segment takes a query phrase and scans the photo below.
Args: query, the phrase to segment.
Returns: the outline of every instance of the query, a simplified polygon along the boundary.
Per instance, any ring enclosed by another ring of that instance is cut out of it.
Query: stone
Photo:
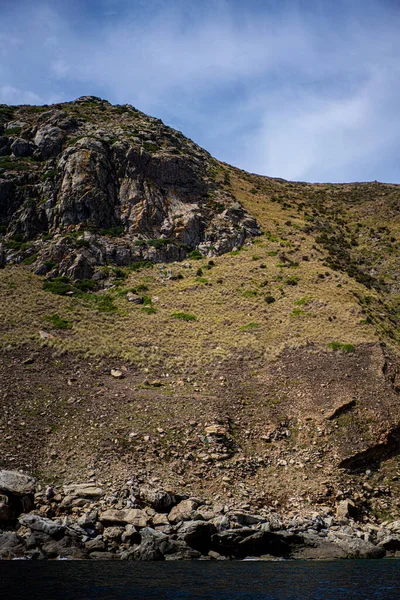
[[[99,551],[103,551],[106,547],[101,535],[100,535],[95,538],[87,541],[85,543],[85,548],[90,552]]]
[[[133,304],[138,304],[138,305],[143,303],[143,297],[142,297],[139,295],[132,292],[127,292],[126,297],[127,301]]]
[[[112,526],[110,527],[106,527],[103,532],[103,538],[106,542],[107,540],[114,541],[120,541],[123,534],[125,530],[123,527]]]
[[[45,517],[33,514],[24,514],[19,517],[19,523],[33,531],[41,532],[53,537],[62,535],[64,531],[64,527],[58,522]]]
[[[99,519],[101,523],[106,524],[124,524],[122,525],[131,524],[136,527],[143,528],[147,525],[149,518],[143,510],[137,509],[123,509],[119,510],[115,509],[109,509],[99,514]]]
[[[385,549],[382,547],[376,546],[372,543],[350,535],[337,532],[328,532],[328,540],[338,545],[344,552],[346,558],[355,558],[362,559],[366,558],[379,559],[384,557],[386,553]]]
[[[47,159],[60,153],[62,149],[63,143],[65,138],[65,134],[59,127],[55,127],[51,125],[45,125],[40,127],[35,136],[34,141],[38,149],[37,150],[38,156],[42,159]]]
[[[0,533],[0,559],[3,560],[11,560],[11,559],[24,556],[26,551],[26,547],[23,541],[17,534],[13,533]]]
[[[239,524],[244,526],[256,524],[261,523],[266,519],[258,515],[253,515],[249,513],[241,511],[235,511],[230,513],[229,512],[229,517],[235,519]]]
[[[69,536],[65,536],[58,540],[50,540],[44,543],[41,548],[48,559],[60,557],[60,558],[79,559],[83,559],[87,557],[87,550],[74,538]]]
[[[72,499],[78,498],[89,499],[97,499],[101,498],[104,494],[104,490],[93,483],[85,483],[81,484],[73,484],[64,486],[64,493]]]
[[[151,488],[145,487],[140,488],[139,496],[141,500],[152,507],[156,512],[161,513],[168,512],[180,501],[180,497],[170,492],[165,491],[161,490],[155,490]]]
[[[167,526],[169,525],[169,521],[167,515],[162,513],[163,514],[156,513],[152,518],[153,527],[154,526]]]
[[[93,560],[112,560],[118,558],[114,553],[108,552],[94,551],[89,554],[89,558]]]
[[[11,150],[15,157],[19,158],[20,157],[26,157],[32,155],[35,147],[32,143],[22,138],[16,138],[11,145]]]
[[[204,521],[187,521],[182,524],[178,530],[177,539],[183,541],[192,548],[199,550],[202,554],[206,554],[210,549],[211,541],[211,536],[217,532],[216,528],[212,523]]]
[[[117,369],[111,369],[111,376],[116,379],[123,379],[124,377],[124,376],[123,372]]]
[[[78,523],[81,527],[86,528],[91,528],[95,526],[98,516],[98,511],[94,509],[93,509],[83,515],[78,519]]]
[[[187,499],[182,501],[174,507],[173,507],[171,511],[168,515],[168,520],[172,523],[176,523],[180,521],[185,521],[190,520],[192,513],[198,507],[198,502],[190,499]]]
[[[35,492],[36,482],[34,478],[16,471],[12,471],[0,470],[0,492],[3,492],[17,496],[22,496],[32,494]]]
[[[378,546],[383,548],[387,551],[392,552],[400,551],[400,536],[398,535],[388,535],[390,536],[386,536],[383,540],[378,543]]]
[[[336,515],[339,519],[342,518],[349,518],[350,516],[354,516],[355,512],[355,505],[353,501],[348,499],[345,499],[338,504],[336,508]]]
[[[124,543],[134,544],[135,543],[140,543],[141,539],[141,537],[138,531],[134,525],[129,524],[125,526],[125,529],[123,533],[122,532],[121,541]]]

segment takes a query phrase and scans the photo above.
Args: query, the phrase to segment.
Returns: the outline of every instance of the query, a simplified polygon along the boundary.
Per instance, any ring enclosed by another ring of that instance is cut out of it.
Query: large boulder
[[[195,511],[198,505],[198,502],[192,499],[187,499],[182,501],[178,504],[172,508],[171,512],[169,513],[168,518],[171,523],[177,523],[181,521],[186,521],[191,519],[193,511]]]
[[[107,525],[125,525],[130,524],[140,528],[146,527],[149,519],[148,515],[143,511],[139,509],[123,509],[119,510],[115,509],[108,509],[100,514],[99,519],[102,524]]]
[[[23,157],[32,156],[34,149],[34,145],[30,142],[22,138],[16,138],[11,145],[11,150],[15,157]]]
[[[138,547],[121,555],[121,559],[146,561],[161,560],[187,560],[200,558],[200,552],[190,547],[182,540],[177,541],[170,538],[164,533],[158,532],[151,528],[145,528],[142,532],[142,542]]]
[[[57,155],[61,152],[63,144],[65,138],[65,134],[59,127],[55,127],[51,125],[45,125],[40,127],[35,136],[34,141],[38,149],[37,150],[38,157],[44,160]]]
[[[5,493],[17,496],[23,496],[35,493],[36,482],[34,478],[16,471],[12,471],[0,470],[0,493]]]
[[[216,526],[209,522],[197,520],[199,521],[189,521],[182,524],[178,531],[177,539],[183,541],[193,548],[203,553],[203,554],[208,552],[211,546],[211,536],[217,532]]]
[[[141,500],[146,504],[150,506],[157,512],[163,513],[168,512],[180,501],[180,497],[170,492],[162,490],[156,490],[146,487],[142,487],[139,492]],[[127,295],[128,301],[133,302],[133,300],[129,297],[130,291]],[[143,301],[141,298],[141,302]]]
[[[28,527],[31,531],[35,531],[42,532],[50,536],[55,537],[61,537],[64,531],[64,527],[59,522],[34,514],[24,514],[19,517],[19,521],[22,526]]]
[[[24,556],[26,551],[26,547],[22,539],[15,533],[0,533],[0,560],[8,560]]]

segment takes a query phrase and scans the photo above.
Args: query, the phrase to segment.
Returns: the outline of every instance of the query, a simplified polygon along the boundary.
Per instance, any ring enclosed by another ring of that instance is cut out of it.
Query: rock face
[[[0,168],[0,225],[6,229],[4,262],[18,262],[28,256],[17,240],[29,242],[38,256],[34,269],[40,274],[64,275],[76,280],[92,277],[96,265],[126,265],[138,261],[168,262],[183,259],[190,251],[197,249],[204,255],[222,253],[242,244],[246,239],[259,233],[256,221],[246,213],[228,190],[218,182],[216,167],[210,155],[178,132],[130,107],[113,107],[108,102],[97,99],[67,103],[55,106],[38,115],[20,108],[14,110],[20,119],[5,122],[0,140],[0,154],[12,154],[5,170]],[[6,134],[18,130],[18,138]],[[24,162],[32,153],[35,161]]]

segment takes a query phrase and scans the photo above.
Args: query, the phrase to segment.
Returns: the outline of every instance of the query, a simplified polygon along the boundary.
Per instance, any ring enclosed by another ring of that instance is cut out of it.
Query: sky
[[[101,96],[114,104],[129,104],[179,130],[221,160],[251,172],[294,180],[318,182],[374,181],[400,183],[400,0],[67,0],[0,0],[0,104],[47,104],[72,100],[83,95]]]

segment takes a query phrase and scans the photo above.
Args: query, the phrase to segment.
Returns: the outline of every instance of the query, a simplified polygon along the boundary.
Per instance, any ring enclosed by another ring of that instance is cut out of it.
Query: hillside
[[[333,504],[342,498],[351,497],[361,513],[377,519],[400,516],[400,423],[399,320],[400,298],[400,186],[380,183],[310,184],[253,175],[218,161],[180,133],[129,106],[114,106],[97,98],[89,97],[50,107],[0,106],[0,325],[1,357],[0,468],[26,470],[45,482],[96,479],[104,482],[149,481],[188,493],[257,506],[296,507]]]

